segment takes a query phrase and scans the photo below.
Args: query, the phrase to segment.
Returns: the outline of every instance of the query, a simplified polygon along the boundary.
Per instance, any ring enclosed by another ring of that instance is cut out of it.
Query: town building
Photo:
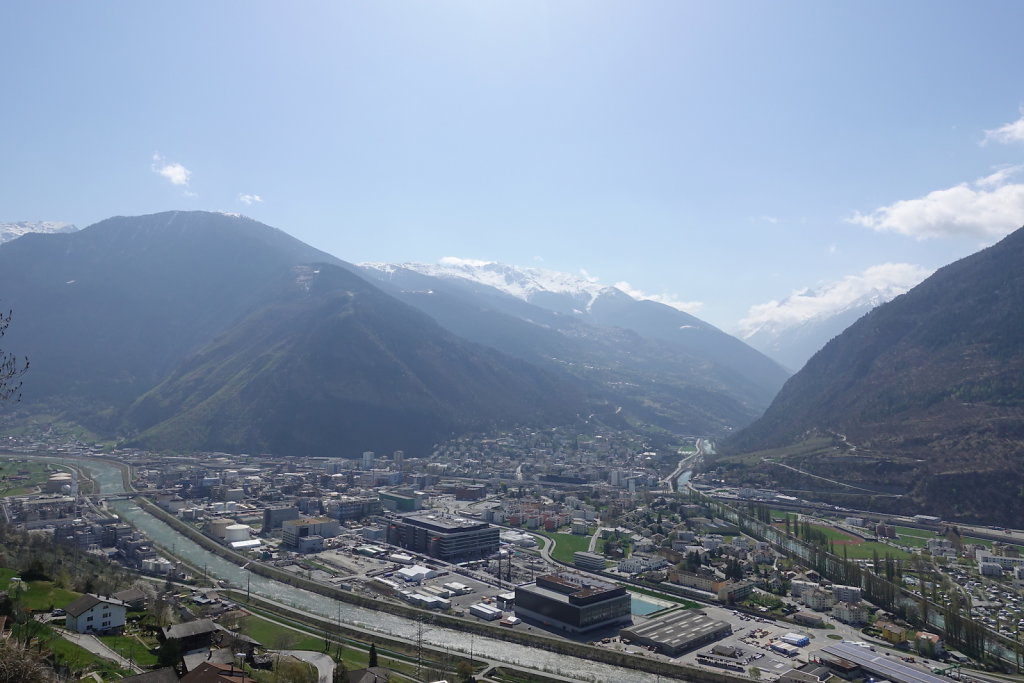
[[[688,587],[707,592],[713,592],[714,585],[717,581],[716,577],[712,574],[708,573],[695,573],[681,570],[669,572],[669,580],[679,585]]]
[[[899,683],[948,683],[948,678],[928,673],[917,668],[901,663],[897,657],[887,656],[888,653],[877,652],[870,648],[851,643],[836,643],[825,647],[820,650],[819,658],[833,668],[838,670],[843,677],[868,678],[862,674],[858,674],[853,670],[857,667],[881,679]]]
[[[625,588],[611,583],[590,578],[575,572],[564,571],[537,577],[535,582],[517,586],[515,593],[515,614],[521,618],[528,618],[547,626],[551,626],[570,633],[579,633],[614,625],[631,622],[631,598]]]
[[[868,611],[865,604],[858,602],[839,602],[834,605],[832,612],[833,616],[841,622],[853,625],[862,625],[868,623]]]
[[[825,623],[823,617],[818,614],[801,610],[796,612],[792,615],[792,619],[797,623],[803,625],[815,627],[823,627]]]
[[[183,676],[180,681],[184,683],[257,683],[254,679],[247,676],[241,668],[233,663],[217,663],[209,662],[203,662]]]
[[[753,581],[740,581],[736,582],[723,582],[715,585],[715,590],[720,601],[729,604],[740,602],[753,593],[755,585]]]
[[[300,511],[294,507],[276,507],[274,508],[265,508],[263,511],[263,521],[261,533],[267,534],[274,530],[281,529],[283,522],[298,519],[301,515]]]
[[[498,551],[499,543],[499,529],[484,522],[466,519],[416,514],[388,519],[387,539],[389,543],[448,562],[457,562],[486,557]]]
[[[819,611],[823,611],[828,609],[834,604],[835,600],[833,594],[819,588],[817,588],[803,594],[803,598],[804,602],[808,608]]]
[[[855,603],[861,601],[861,588],[856,586],[849,586],[836,584],[832,586],[833,596],[837,602],[851,602]]]
[[[126,623],[127,604],[114,598],[88,594],[84,594],[75,600],[65,608],[66,614],[66,628],[77,633],[96,633],[107,634],[120,632]]]
[[[327,505],[327,515],[342,522],[346,521],[363,519],[370,516],[382,514],[383,510],[382,502],[378,496],[343,496],[335,500],[330,501]]]
[[[186,654],[201,651],[208,651],[214,643],[215,637],[221,631],[220,627],[209,618],[205,618],[168,626],[162,628],[160,635],[163,640],[176,640],[182,653]]]
[[[578,551],[574,553],[574,566],[585,571],[603,571],[605,567],[606,558],[600,554],[583,551]]]
[[[996,555],[987,550],[978,550],[976,553],[976,559],[979,565],[986,563],[995,563],[1000,565],[1003,569],[1012,570],[1018,566],[1024,566],[1024,558],[1004,555]]]
[[[421,509],[422,505],[419,497],[412,495],[408,495],[392,491],[382,491],[378,493],[382,506],[386,509],[398,512],[413,512]]]
[[[282,544],[289,548],[298,548],[302,538],[317,536],[324,538],[331,538],[340,534],[340,527],[338,521],[327,517],[319,517],[315,518],[303,518],[282,522]]]
[[[647,621],[641,625],[628,627],[620,631],[620,636],[638,644],[657,648],[658,652],[674,658],[689,650],[728,636],[732,633],[732,626],[726,622],[712,619],[702,612],[690,610],[681,610],[661,618]]]

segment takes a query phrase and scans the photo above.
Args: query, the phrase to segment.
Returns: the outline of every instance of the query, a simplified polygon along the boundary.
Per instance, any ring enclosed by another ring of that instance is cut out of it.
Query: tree
[[[40,662],[37,657],[11,640],[0,641],[0,683],[42,683],[54,680],[53,672]]]
[[[177,638],[171,638],[164,641],[157,650],[157,660],[161,667],[177,667],[182,655],[180,643]]]
[[[12,400],[16,401],[20,400],[22,383],[19,378],[29,369],[29,361],[27,357],[20,359],[15,355],[0,349],[0,401]],[[4,336],[12,318],[12,313],[10,310],[6,315],[0,314],[0,337]]]
[[[378,656],[376,648],[375,643],[371,643],[371,646],[369,652],[368,667],[370,668],[378,666]]]
[[[456,671],[459,677],[459,680],[463,683],[472,683],[476,680],[474,676],[474,666],[467,660],[460,660],[456,667]]]

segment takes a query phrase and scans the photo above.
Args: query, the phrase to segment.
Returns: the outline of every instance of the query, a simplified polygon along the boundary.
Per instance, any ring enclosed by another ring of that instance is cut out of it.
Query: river
[[[140,508],[131,499],[111,501],[107,503],[117,514],[164,548],[172,548],[175,555],[195,567],[205,568],[210,577],[222,580],[226,585],[244,590],[249,579],[252,593],[334,621],[389,635],[410,642],[416,642],[418,627],[416,622],[393,615],[347,604],[254,574],[204,549]],[[549,672],[582,681],[621,681],[625,683],[643,683],[651,681],[654,675],[545,651],[514,643],[478,636],[471,637],[460,631],[424,624],[422,636],[424,642],[439,648],[473,654],[495,662],[512,664]],[[74,459],[75,464],[86,471],[98,483],[100,493],[124,493],[121,471],[116,465],[92,459]],[[70,459],[49,458],[67,464]]]

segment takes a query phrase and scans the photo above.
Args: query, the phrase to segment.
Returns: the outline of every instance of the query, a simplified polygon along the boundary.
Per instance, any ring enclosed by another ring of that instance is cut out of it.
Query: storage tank
[[[250,526],[243,524],[231,524],[225,528],[224,538],[227,543],[249,540],[250,538]]]
[[[53,493],[60,492],[65,485],[70,486],[72,482],[72,478],[71,474],[64,472],[59,472],[49,476],[45,489],[45,491]]]
[[[207,529],[212,536],[223,539],[226,535],[227,528],[237,524],[236,520],[224,518],[220,519],[216,519],[209,522]]]

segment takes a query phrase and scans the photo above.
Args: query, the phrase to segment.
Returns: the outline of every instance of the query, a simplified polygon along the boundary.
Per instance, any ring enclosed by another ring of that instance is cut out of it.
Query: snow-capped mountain
[[[538,298],[544,299],[542,306],[563,312],[582,312],[590,310],[593,303],[600,295],[615,288],[599,283],[593,278],[536,268],[512,266],[490,261],[445,257],[438,264],[415,263],[392,264],[374,263],[362,263],[362,267],[375,269],[389,274],[400,268],[429,276],[449,280],[462,280],[493,288],[524,301],[536,303]],[[553,306],[553,296],[564,299],[562,306]]]
[[[792,370],[799,370],[807,360],[830,340],[872,309],[906,292],[931,274],[931,270],[910,264],[895,264],[889,263],[870,267],[860,274],[847,276],[841,280],[812,289],[797,291],[781,301],[771,301],[751,307],[748,316],[739,323],[739,336],[750,345]]]
[[[23,221],[21,222],[0,223],[0,244],[10,241],[29,233],[68,233],[77,231],[79,229],[74,225],[66,222],[46,221],[39,221],[33,222]]]

